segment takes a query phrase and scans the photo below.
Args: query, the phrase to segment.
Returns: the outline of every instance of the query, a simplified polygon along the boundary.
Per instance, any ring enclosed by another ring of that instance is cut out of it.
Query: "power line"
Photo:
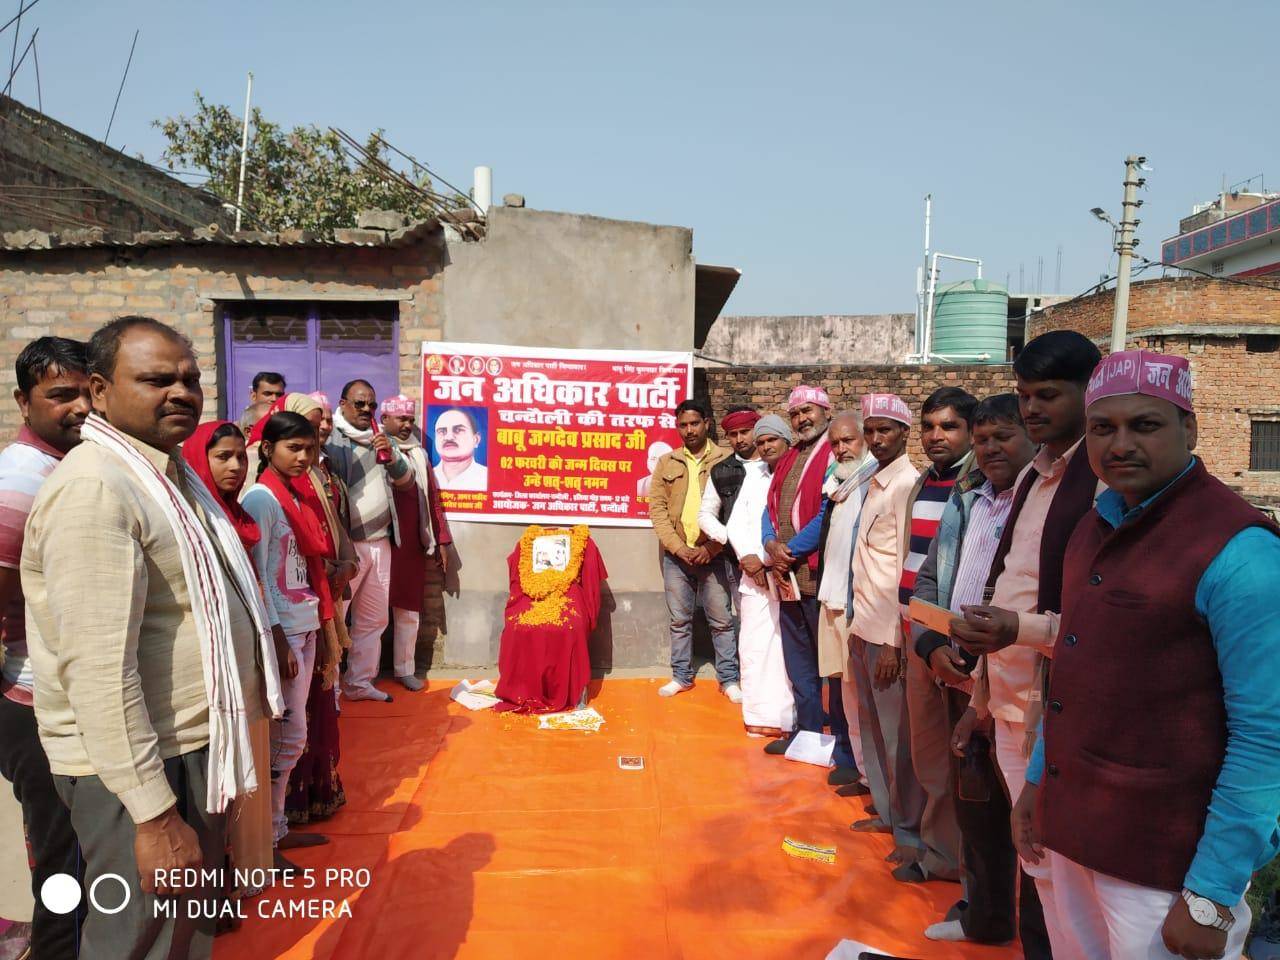
[[[0,34],[2,34],[6,29],[20,20],[23,14],[30,11],[40,0],[33,0],[23,8],[21,0],[19,0],[19,10],[18,14],[11,18],[2,26],[0,26]],[[16,41],[16,31],[15,32],[15,43]]]
[[[1216,275],[1192,267],[1169,264],[1151,260],[1147,257],[1135,254],[1136,258],[1143,262],[1144,266],[1157,266],[1184,271],[1214,281],[1234,285],[1259,288],[1274,291],[1280,291],[1280,285],[1261,282],[1229,276]]]
[[[33,33],[32,42],[32,54],[36,77],[38,102],[38,108],[39,112],[43,113],[42,93],[40,73],[38,59],[38,49],[35,43],[35,36]]]
[[[16,57],[18,40],[19,39],[21,24],[21,18],[24,11],[23,6],[23,0],[18,0],[18,5],[19,9],[15,18],[16,22],[14,38],[11,53],[11,58],[9,72],[10,81],[11,80],[15,69],[14,65]],[[6,94],[8,89],[6,85]]]
[[[31,50],[34,44],[39,27],[33,33],[27,45],[23,51],[22,57],[18,59],[16,65],[11,66],[9,77],[3,92],[8,95],[12,85],[13,80],[17,72],[25,61],[27,55]],[[15,30],[15,42],[17,38],[17,33]]]
[[[136,29],[129,55],[119,88],[117,94],[107,129],[106,134],[103,139],[104,144],[109,141],[109,136],[114,120],[120,99],[127,77],[136,45],[140,29]]]

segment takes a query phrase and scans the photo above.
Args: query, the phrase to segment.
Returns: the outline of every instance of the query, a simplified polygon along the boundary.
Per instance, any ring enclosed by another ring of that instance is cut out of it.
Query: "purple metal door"
[[[395,303],[324,303],[251,301],[224,304],[226,369],[222,377],[220,408],[226,417],[236,419],[247,404],[253,377],[260,371],[282,373],[290,391],[309,392],[322,388],[336,404],[343,384],[358,377],[371,381],[380,399],[398,393],[398,328]]]

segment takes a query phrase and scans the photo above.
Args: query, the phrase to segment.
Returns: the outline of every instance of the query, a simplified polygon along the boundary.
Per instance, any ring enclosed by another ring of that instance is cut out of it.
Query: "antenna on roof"
[[[140,29],[136,29],[129,55],[108,125],[106,133],[103,139],[104,144],[108,142],[110,133],[114,120],[120,99],[127,77],[136,45]]]

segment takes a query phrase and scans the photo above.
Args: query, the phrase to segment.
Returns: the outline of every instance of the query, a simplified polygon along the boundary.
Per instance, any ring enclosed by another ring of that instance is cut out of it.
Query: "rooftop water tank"
[[[1007,345],[1008,291],[1001,285],[984,279],[972,279],[938,286],[935,292],[934,301],[932,344],[930,352],[933,356],[964,362],[1002,363],[1006,360]]]

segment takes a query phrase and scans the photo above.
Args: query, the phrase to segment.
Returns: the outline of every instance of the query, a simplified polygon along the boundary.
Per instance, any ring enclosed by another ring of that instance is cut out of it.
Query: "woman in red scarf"
[[[307,745],[290,778],[285,810],[290,825],[306,824],[329,817],[346,803],[345,793],[339,772],[340,744],[336,690],[337,669],[342,650],[350,645],[339,608],[333,622],[335,634],[326,653],[328,670],[314,673],[307,703]],[[286,407],[304,416],[318,427],[321,452],[310,473],[310,479],[324,509],[325,522],[336,539],[337,555],[332,562],[326,562],[333,599],[336,606],[356,568],[355,555],[347,530],[346,493],[341,481],[327,471],[323,448],[333,428],[331,407],[325,394],[317,393],[307,396],[290,394],[286,399]],[[311,835],[291,832],[285,839],[298,838]],[[315,405],[309,408],[305,401],[310,401]]]
[[[214,421],[202,424],[182,446],[183,457],[218,501],[239,535],[241,542],[251,559],[261,536],[257,523],[241,505],[238,498],[248,473],[245,437],[237,425],[229,421]],[[250,730],[254,763],[262,787],[249,796],[237,799],[235,812],[229,819],[229,843],[232,868],[247,875],[254,871],[271,869],[274,861],[270,797],[265,787],[266,773],[270,765],[270,723],[265,708],[260,708]],[[238,897],[254,896],[261,887],[238,890]]]
[[[254,552],[262,576],[267,610],[278,647],[283,639],[287,654],[280,660],[282,685],[286,704],[285,718],[272,728],[272,811],[274,839],[278,845],[289,831],[284,802],[291,774],[307,743],[306,707],[318,651],[324,656],[320,633],[333,631],[334,608],[324,560],[334,554],[333,542],[308,473],[318,451],[317,431],[305,417],[293,412],[273,413],[261,430],[259,477],[244,499],[244,507],[258,521],[263,537]]]
[[[261,537],[256,523],[240,504],[238,498],[248,472],[248,463],[245,438],[236,424],[223,420],[201,424],[182,446],[183,457],[218,500],[237,532],[246,551],[250,553]]]

